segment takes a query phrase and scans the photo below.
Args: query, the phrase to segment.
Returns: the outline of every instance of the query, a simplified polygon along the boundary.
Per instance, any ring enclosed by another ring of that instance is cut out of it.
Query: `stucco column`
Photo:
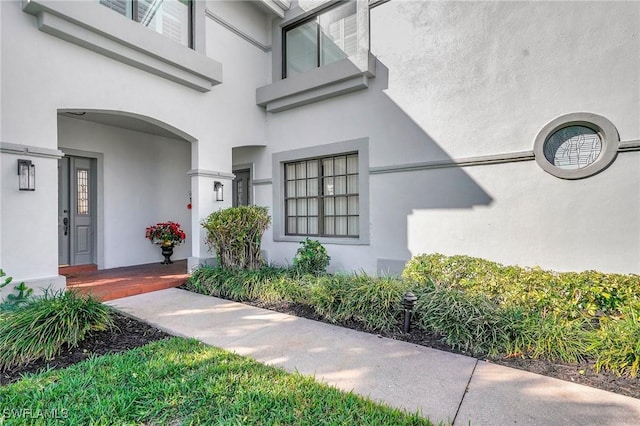
[[[210,250],[206,243],[207,233],[205,229],[201,226],[201,222],[212,212],[232,206],[232,184],[234,175],[229,173],[198,169],[189,171],[191,178],[192,204],[191,224],[192,234],[192,255],[188,260],[188,271],[201,264],[215,264],[216,254]],[[216,181],[222,184],[223,197],[223,201],[216,201],[216,193],[214,189]]]

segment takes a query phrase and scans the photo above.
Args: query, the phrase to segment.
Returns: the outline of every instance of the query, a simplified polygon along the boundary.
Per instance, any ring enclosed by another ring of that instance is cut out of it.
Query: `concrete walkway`
[[[443,421],[461,425],[507,425],[640,425],[640,400],[564,381],[493,364],[466,357],[284,314],[172,288],[165,290],[118,299],[108,303],[123,312],[177,335],[196,338],[208,344],[251,357],[261,362],[308,375],[347,391],[353,391],[389,405],[412,411],[418,410],[434,422]]]

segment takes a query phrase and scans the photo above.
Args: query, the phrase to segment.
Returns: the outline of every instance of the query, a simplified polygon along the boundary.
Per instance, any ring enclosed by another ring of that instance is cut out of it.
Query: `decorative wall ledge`
[[[275,113],[303,105],[338,96],[347,93],[368,88],[369,79],[375,78],[375,57],[369,53],[364,53],[356,57],[346,58],[328,65],[311,70],[291,77],[276,81],[271,84],[256,89],[256,101],[257,105],[266,107],[267,112]]]
[[[0,142],[0,152],[4,154],[11,154],[54,159],[59,159],[65,156],[64,152],[56,149],[52,149],[5,142]]]
[[[170,40],[165,37],[134,22],[126,19],[96,2],[75,1],[63,2],[47,0],[23,0],[23,11],[36,16],[38,30],[101,54],[123,63],[159,76],[202,92],[210,91],[211,87],[222,82],[222,64],[204,55]]]

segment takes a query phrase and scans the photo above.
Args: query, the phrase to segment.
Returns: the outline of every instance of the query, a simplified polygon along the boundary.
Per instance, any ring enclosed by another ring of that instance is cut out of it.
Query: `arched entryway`
[[[165,122],[143,115],[124,111],[66,109],[58,111],[58,147],[66,156],[59,161],[58,185],[59,189],[58,227],[59,241],[59,264],[64,265],[94,265],[99,269],[104,269],[151,263],[159,260],[159,250],[144,238],[145,228],[156,223],[171,220],[181,223],[187,234],[191,235],[191,212],[188,208],[190,195],[190,177],[186,174],[191,168],[191,151],[195,138]],[[191,255],[190,244],[186,243],[175,249],[175,259],[186,259]]]

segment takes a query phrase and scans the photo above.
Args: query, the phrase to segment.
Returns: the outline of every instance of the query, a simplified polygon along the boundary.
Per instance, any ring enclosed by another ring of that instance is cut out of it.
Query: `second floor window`
[[[192,6],[191,1],[187,0],[98,0],[101,4],[187,47],[192,47]]]
[[[297,23],[290,27],[284,29],[284,78],[332,63],[355,54],[358,50],[356,2],[350,1],[324,11],[309,19]]]

